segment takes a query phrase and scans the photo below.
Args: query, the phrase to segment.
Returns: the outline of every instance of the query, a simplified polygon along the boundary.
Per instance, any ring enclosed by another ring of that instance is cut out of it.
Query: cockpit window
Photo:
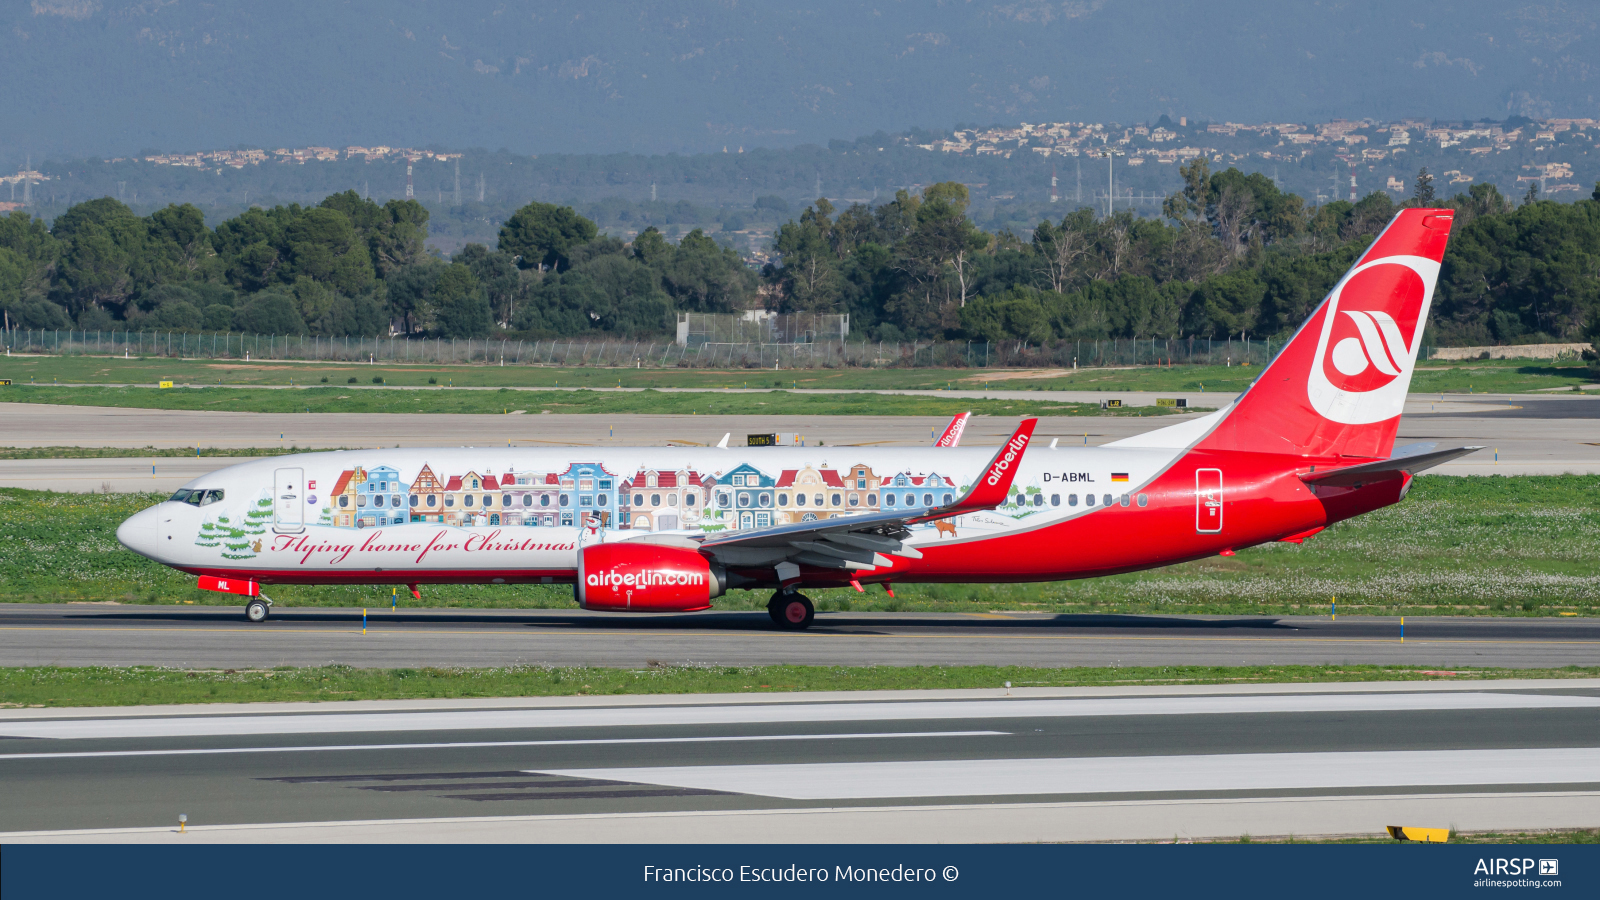
[[[218,489],[209,490],[180,488],[168,499],[172,502],[180,502],[195,506],[203,506],[222,501],[225,492]]]

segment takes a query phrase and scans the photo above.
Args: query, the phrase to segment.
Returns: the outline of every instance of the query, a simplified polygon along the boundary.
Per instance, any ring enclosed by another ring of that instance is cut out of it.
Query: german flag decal
[[[1111,473],[1111,482],[1129,482],[1129,474],[1124,472],[1125,473]]]

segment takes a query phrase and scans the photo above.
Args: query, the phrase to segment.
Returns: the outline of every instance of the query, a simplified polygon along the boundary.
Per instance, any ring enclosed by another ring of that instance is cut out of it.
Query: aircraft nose
[[[157,508],[152,507],[141,511],[128,518],[117,528],[116,537],[123,546],[134,552],[152,559],[156,559],[159,549],[159,516]]]

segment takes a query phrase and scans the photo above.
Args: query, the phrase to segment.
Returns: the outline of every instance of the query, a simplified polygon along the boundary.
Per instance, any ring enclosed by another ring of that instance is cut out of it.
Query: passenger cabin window
[[[1143,493],[1137,494],[1137,502],[1139,507],[1146,507],[1148,504],[1148,496]]]
[[[1096,495],[1092,494],[1085,495],[1085,505],[1092,507],[1096,505]]]

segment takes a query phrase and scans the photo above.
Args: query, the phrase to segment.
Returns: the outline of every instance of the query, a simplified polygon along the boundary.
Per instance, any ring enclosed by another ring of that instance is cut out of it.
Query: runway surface
[[[279,608],[265,624],[247,623],[238,608],[0,604],[0,666],[152,665],[205,668],[258,667],[338,663],[363,667],[543,665],[645,667],[652,663],[689,664],[1137,666],[1148,665],[1391,664],[1437,667],[1550,667],[1593,664],[1600,656],[1600,619],[1407,617],[1403,643],[1398,619],[1390,617],[1249,617],[895,613],[819,613],[814,628],[802,633],[774,631],[764,611],[641,616],[565,610],[401,610],[373,607],[362,635],[360,610]]]
[[[1487,682],[1470,685],[1375,684],[1054,689],[860,694],[522,699],[0,711],[0,841],[281,842],[330,841],[774,842],[1106,840],[1371,833],[1397,821],[1468,829],[1585,827],[1600,823],[1600,680]],[[177,834],[177,814],[188,815],[188,834]]]
[[[278,446],[317,449],[363,446],[561,446],[584,447],[713,444],[730,432],[736,445],[750,432],[792,432],[831,446],[927,445],[948,421],[941,417],[712,416],[482,415],[363,414],[359,444],[350,430],[327,427],[327,416],[150,410],[0,403],[0,445],[20,447],[63,446],[257,448]],[[1434,474],[1600,474],[1600,399],[1518,395],[1472,396],[1411,395],[1399,432],[1399,443],[1432,441],[1444,446],[1481,445],[1487,449],[1433,469]],[[171,491],[202,474],[240,462],[238,458],[135,457],[110,459],[0,460],[0,486],[72,491]],[[1070,417],[1042,419],[1036,438],[1060,440],[1063,445],[1103,444],[1192,418],[1194,414],[1158,417]],[[1009,420],[979,416],[967,430],[963,442],[972,445],[997,445],[1010,435]],[[1055,397],[1051,392],[1018,392],[1034,399]]]

